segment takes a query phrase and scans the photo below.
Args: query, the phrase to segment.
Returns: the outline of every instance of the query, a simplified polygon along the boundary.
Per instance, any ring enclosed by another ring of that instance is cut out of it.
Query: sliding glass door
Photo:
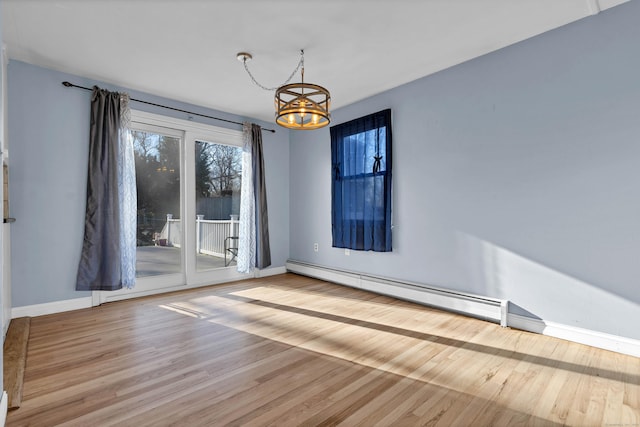
[[[241,147],[197,140],[195,144],[195,175],[196,183],[195,187],[196,209],[196,270],[200,272],[223,267],[236,266],[236,261],[238,238],[241,178],[242,174],[242,152]]]
[[[109,292],[94,292],[94,305],[109,301],[223,282],[245,277],[236,271],[240,193],[242,131],[224,129],[142,112],[132,111],[131,135],[134,143],[138,205],[137,218],[136,286],[132,289]]]
[[[132,130],[136,171],[137,199],[137,245],[136,278],[162,275],[181,274],[183,270],[182,255],[181,207],[180,148],[183,136],[168,135],[166,130],[158,129],[150,130],[147,125],[146,130]]]

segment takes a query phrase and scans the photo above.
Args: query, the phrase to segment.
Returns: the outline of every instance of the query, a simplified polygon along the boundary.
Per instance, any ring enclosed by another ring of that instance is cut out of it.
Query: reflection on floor
[[[149,246],[137,247],[136,258],[136,276],[141,277],[177,273],[181,272],[181,248],[173,247]],[[198,271],[202,271],[226,267],[224,258],[210,255],[198,254],[196,258],[196,267]],[[228,266],[235,266],[236,263],[234,259]]]

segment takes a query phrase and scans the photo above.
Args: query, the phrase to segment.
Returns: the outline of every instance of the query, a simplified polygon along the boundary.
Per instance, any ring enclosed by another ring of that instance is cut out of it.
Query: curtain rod
[[[217,120],[239,125],[243,126],[243,123],[226,119],[216,117],[193,112],[155,103],[133,98],[129,100],[145,104],[163,108],[171,110],[185,113],[190,115],[194,115],[206,118]],[[92,91],[93,89],[73,84],[67,81],[63,81],[62,84],[66,87],[72,87],[79,88],[85,90]],[[262,130],[271,132],[275,134],[275,130],[261,127]]]

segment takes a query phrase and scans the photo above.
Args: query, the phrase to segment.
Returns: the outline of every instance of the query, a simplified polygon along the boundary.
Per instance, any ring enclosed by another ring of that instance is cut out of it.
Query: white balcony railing
[[[202,215],[197,215],[196,222],[196,253],[221,257],[225,257],[225,239],[238,236],[239,222],[237,215],[231,215],[231,220],[204,220]],[[167,220],[157,240],[166,246],[180,247],[182,239],[182,225],[180,219],[173,219],[172,214],[167,214]],[[232,239],[226,244],[233,248],[237,248],[237,240]]]

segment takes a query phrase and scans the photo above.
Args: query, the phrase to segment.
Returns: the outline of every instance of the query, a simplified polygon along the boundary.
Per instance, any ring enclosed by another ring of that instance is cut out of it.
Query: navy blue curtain
[[[333,247],[385,252],[392,250],[391,226],[392,154],[391,110],[386,110],[331,127],[332,177],[332,229]]]

